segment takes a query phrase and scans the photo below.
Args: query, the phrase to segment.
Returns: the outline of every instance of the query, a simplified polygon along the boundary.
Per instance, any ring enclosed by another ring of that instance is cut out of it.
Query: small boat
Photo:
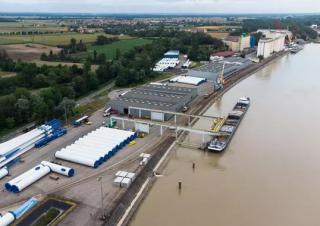
[[[219,131],[222,134],[219,136],[214,136],[210,142],[208,144],[207,148],[209,151],[216,152],[221,152],[225,150],[231,141],[232,138],[241,122],[250,105],[250,98],[248,97],[241,97],[237,102],[234,107],[232,111],[228,115],[224,123],[221,127]]]

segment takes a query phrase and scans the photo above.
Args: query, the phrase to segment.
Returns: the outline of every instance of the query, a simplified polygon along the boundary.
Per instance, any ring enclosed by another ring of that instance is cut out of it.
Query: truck
[[[86,116],[86,115],[78,119],[73,122],[73,125],[76,127],[80,126],[82,124],[89,122],[89,116]]]
[[[111,114],[111,107],[109,107],[105,109],[103,113],[103,117],[109,117]]]

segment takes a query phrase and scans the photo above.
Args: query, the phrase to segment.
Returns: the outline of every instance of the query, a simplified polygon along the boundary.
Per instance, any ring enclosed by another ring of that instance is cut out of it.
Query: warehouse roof
[[[225,66],[224,75],[227,76],[232,73],[242,69],[253,63],[250,60],[239,57],[230,57],[230,58],[223,60],[218,61],[214,61],[208,64],[206,64],[198,68],[193,69],[188,71],[188,75],[191,76],[197,77],[206,78],[210,80],[216,80],[218,75],[220,75],[222,72],[224,62],[226,63]]]
[[[180,54],[179,50],[169,50],[171,51],[167,51],[164,55],[179,55]]]
[[[195,97],[197,94],[197,89],[193,88],[178,87],[174,86],[149,84],[138,88],[135,88],[114,100],[110,102],[110,106],[124,106],[126,105],[138,107],[152,108],[157,109],[170,110],[178,105],[187,104],[191,100],[190,97]]]

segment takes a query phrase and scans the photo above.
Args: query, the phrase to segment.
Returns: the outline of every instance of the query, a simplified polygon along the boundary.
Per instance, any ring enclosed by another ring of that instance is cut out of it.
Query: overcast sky
[[[59,12],[64,13],[68,12],[95,13],[213,13],[211,14],[218,13],[316,13],[320,12],[320,0],[0,0],[0,12]]]

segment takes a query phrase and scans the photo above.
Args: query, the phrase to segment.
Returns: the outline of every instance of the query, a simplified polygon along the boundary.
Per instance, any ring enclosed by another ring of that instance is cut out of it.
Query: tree
[[[47,77],[43,74],[37,74],[34,79],[33,86],[34,88],[38,88],[47,87],[49,85]]]
[[[75,101],[65,97],[57,107],[55,107],[55,116],[58,117],[64,116],[66,122],[67,124],[67,120],[68,116],[72,115],[73,111],[73,109],[75,106]]]
[[[15,119],[12,117],[8,117],[8,119],[7,117],[5,121],[6,123],[6,127],[10,129],[14,128],[15,124]]]
[[[119,48],[116,49],[115,59],[118,60],[119,60],[121,56],[121,52]]]
[[[76,92],[76,96],[78,97],[84,94],[87,90],[86,84],[84,80],[81,76],[79,76],[75,77],[72,81],[72,85],[74,89]]]
[[[97,62],[97,52],[98,51],[94,50],[93,55],[93,62]]]
[[[106,62],[106,55],[103,53],[99,54],[98,55],[96,61],[98,64],[102,64]]]
[[[86,61],[83,66],[83,68],[84,74],[88,74],[91,70],[91,64],[90,60],[86,60]]]
[[[31,98],[32,119],[35,120],[41,120],[46,119],[49,113],[48,105],[44,102],[44,100],[41,96],[37,95],[32,95]]]

